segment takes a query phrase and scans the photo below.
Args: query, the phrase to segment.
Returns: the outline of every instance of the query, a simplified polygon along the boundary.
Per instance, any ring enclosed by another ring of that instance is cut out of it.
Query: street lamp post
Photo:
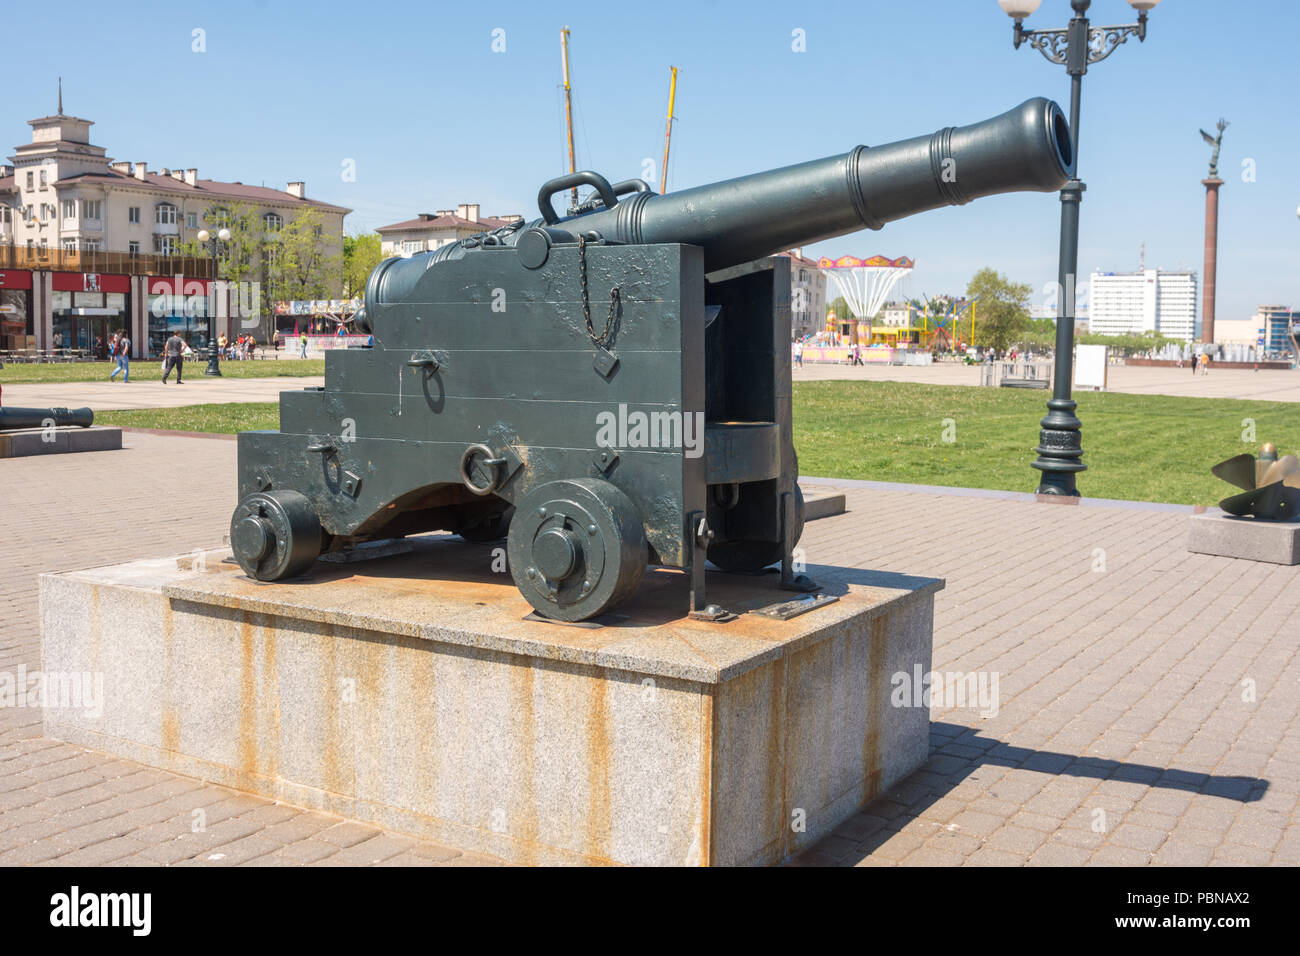
[[[1082,79],[1089,65],[1105,59],[1131,36],[1145,41],[1148,11],[1156,7],[1161,0],[1127,0],[1139,15],[1137,25],[1092,27],[1086,15],[1092,0],[1070,0],[1075,14],[1065,30],[1025,30],[1022,22],[1040,7],[1041,0],[997,0],[1004,11],[1015,20],[1013,38],[1015,49],[1027,42],[1051,62],[1064,65],[1071,78],[1070,126],[1076,174],[1060,191],[1062,205],[1058,273],[1058,299],[1053,397],[1048,402],[1048,415],[1041,420],[1040,442],[1032,466],[1041,472],[1038,494],[1078,496],[1075,475],[1085,469],[1080,435],[1081,423],[1075,414],[1076,404],[1071,398],[1080,206],[1085,186],[1077,177],[1080,127],[1080,103]]]
[[[212,260],[212,284],[207,300],[209,316],[209,361],[204,373],[207,376],[222,377],[216,333],[216,310],[212,307],[216,289],[215,283],[218,271],[218,243],[229,241],[232,235],[229,229],[223,227],[215,235],[204,229],[197,232],[197,241],[210,245]]]

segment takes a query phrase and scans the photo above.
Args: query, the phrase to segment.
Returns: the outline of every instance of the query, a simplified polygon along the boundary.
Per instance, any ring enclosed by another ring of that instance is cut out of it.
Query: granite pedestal
[[[88,672],[103,675],[103,710],[47,707],[46,734],[164,769],[522,863],[713,865],[778,863],[812,844],[858,808],[916,768],[928,756],[929,708],[891,706],[892,677],[931,669],[933,599],[942,580],[810,565],[808,571],[837,601],[784,621],[755,612],[796,596],[776,589],[775,575],[708,574],[709,599],[741,614],[726,624],[688,620],[685,574],[652,568],[634,598],[590,627],[534,621],[504,568],[504,549],[432,535],[414,540],[411,552],[355,563],[318,563],[304,578],[270,585],[249,580],[219,552],[41,576],[42,666],[47,673]]]
[[[1213,512],[1194,516],[1189,519],[1188,551],[1286,565],[1300,565],[1300,520],[1276,521]]]
[[[107,426],[75,427],[62,427],[25,429],[0,432],[0,459],[22,457],[44,454],[71,453],[89,451],[117,450],[122,448],[121,428]]]

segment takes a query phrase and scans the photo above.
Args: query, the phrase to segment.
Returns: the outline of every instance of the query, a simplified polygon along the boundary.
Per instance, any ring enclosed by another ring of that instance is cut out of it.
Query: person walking
[[[307,354],[308,336],[305,330],[300,333],[301,350],[300,354],[300,358],[305,359],[307,358]]]
[[[1191,369],[1194,375],[1196,374],[1198,367],[1198,358],[1199,358],[1197,353],[1193,353],[1191,360]]]
[[[119,372],[123,373],[123,382],[129,382],[130,341],[125,329],[115,336],[115,358],[116,366],[110,377],[110,381],[114,380]]]
[[[179,333],[175,332],[164,342],[164,372],[161,383],[166,384],[173,368],[177,372],[176,384],[184,384],[182,379],[184,359],[183,355],[185,344]]]
[[[1211,363],[1210,356],[1207,354],[1201,357],[1201,373],[1203,376],[1208,375],[1208,370]]]
[[[796,367],[803,368],[803,344],[802,340],[796,340],[794,344],[794,358]]]

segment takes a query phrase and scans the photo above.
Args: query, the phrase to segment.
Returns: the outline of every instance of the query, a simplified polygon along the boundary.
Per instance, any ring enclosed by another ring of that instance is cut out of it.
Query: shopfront
[[[183,277],[151,278],[147,280],[149,298],[146,307],[148,322],[148,352],[151,356],[161,354],[165,341],[174,334],[179,335],[192,349],[199,351],[207,348],[211,339],[215,312],[219,311],[217,302],[209,304],[212,297],[212,283],[207,280],[187,279]]]
[[[0,270],[0,351],[20,351],[35,349],[35,333],[32,312],[32,272],[28,270]]]
[[[53,319],[51,348],[56,351],[75,351],[101,359],[107,358],[107,347],[112,334],[129,328],[130,302],[130,279],[126,275],[56,272],[51,277],[51,308]]]

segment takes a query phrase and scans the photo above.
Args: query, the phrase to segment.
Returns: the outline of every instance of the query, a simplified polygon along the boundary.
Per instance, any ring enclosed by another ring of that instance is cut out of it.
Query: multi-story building
[[[480,216],[480,204],[461,204],[454,210],[441,210],[435,213],[421,213],[416,218],[378,228],[377,232],[381,239],[381,252],[386,257],[396,256],[409,257],[419,252],[430,251],[464,238],[520,221],[523,217],[516,214],[493,217]]]
[[[1252,319],[1262,342],[1257,340],[1255,344],[1262,345],[1270,353],[1294,354],[1300,351],[1296,346],[1300,339],[1300,310],[1279,305],[1261,305]]]
[[[791,279],[791,333],[794,338],[801,338],[821,331],[825,327],[827,284],[825,274],[819,270],[817,261],[803,256],[800,247],[780,254],[790,259]]]
[[[1197,274],[1192,271],[1171,271],[1147,269],[1131,273],[1092,273],[1090,278],[1088,320],[1090,331],[1095,334],[1116,335],[1157,332],[1169,338],[1192,342],[1200,335],[1197,314]]]
[[[15,147],[10,165],[0,165],[0,285],[4,336],[41,349],[72,348],[89,350],[120,328],[128,329],[139,356],[155,350],[168,335],[179,330],[195,348],[204,348],[210,337],[232,329],[229,319],[207,315],[227,310],[207,307],[212,269],[207,259],[173,259],[184,244],[195,241],[199,230],[219,225],[207,220],[237,207],[252,208],[270,238],[305,208],[320,212],[325,255],[341,254],[343,219],[351,210],[307,197],[303,182],[290,182],[284,190],[199,178],[197,168],[149,170],[146,161],[116,162],[88,140],[92,121],[63,114],[61,103],[57,114],[30,120],[32,142]],[[156,289],[172,290],[179,274],[183,289],[159,301]]]

